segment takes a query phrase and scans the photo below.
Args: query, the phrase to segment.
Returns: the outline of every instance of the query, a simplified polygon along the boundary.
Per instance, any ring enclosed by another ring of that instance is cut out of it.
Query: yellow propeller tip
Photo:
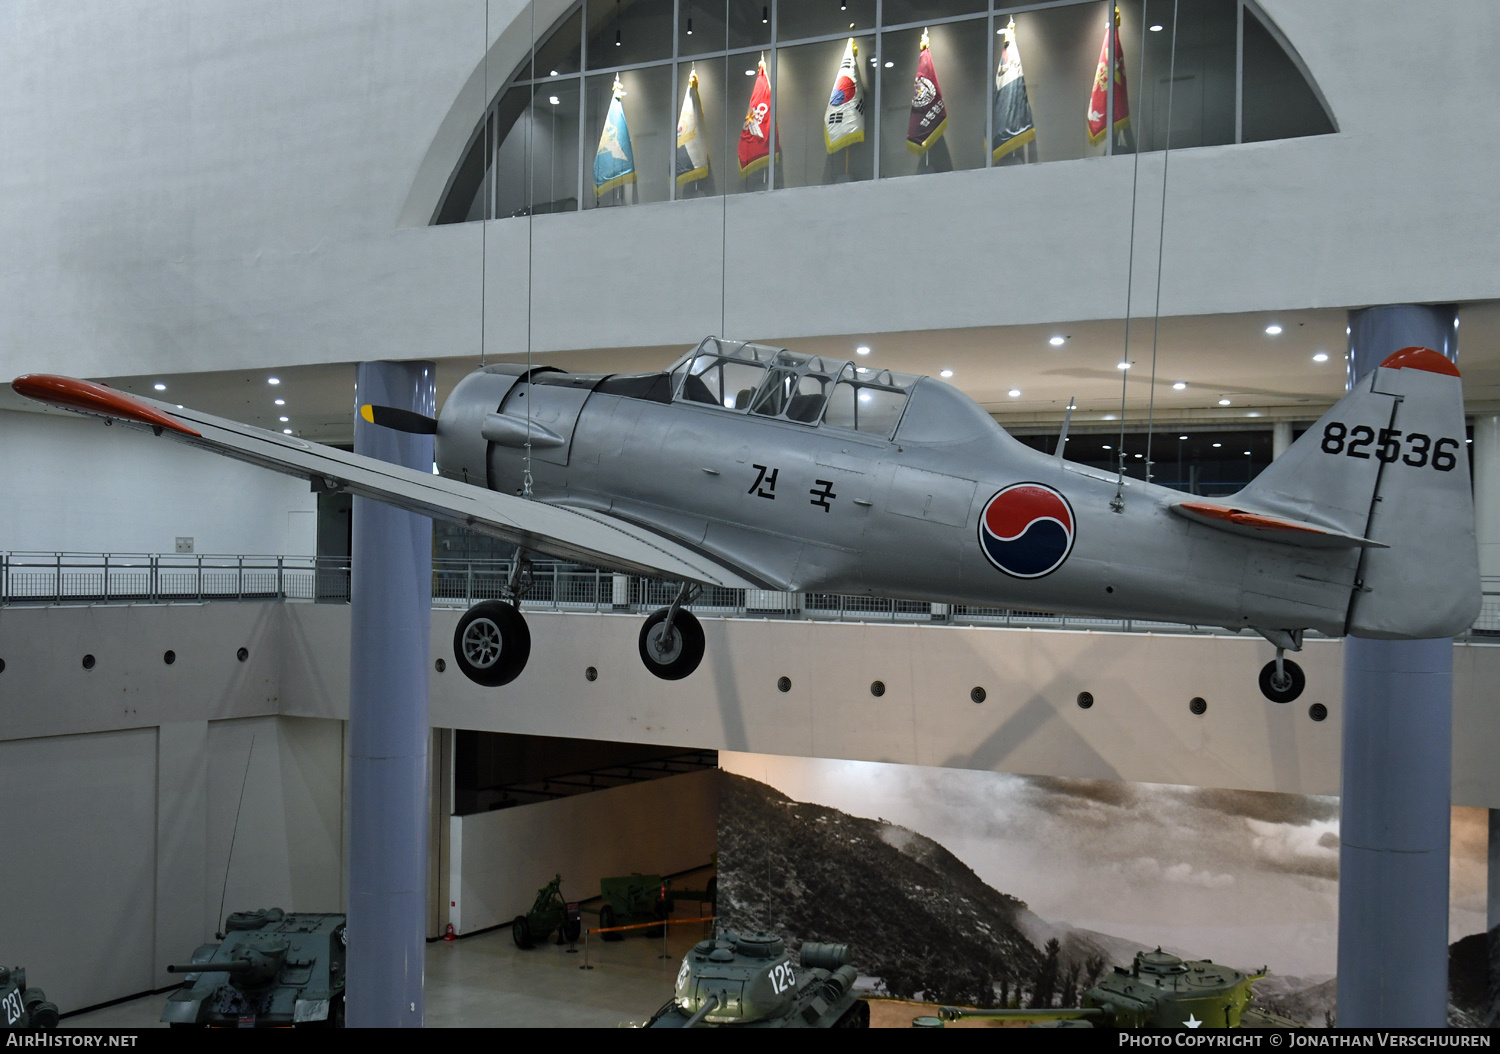
[[[359,415],[368,423],[374,424],[373,406],[366,404],[359,407]]]

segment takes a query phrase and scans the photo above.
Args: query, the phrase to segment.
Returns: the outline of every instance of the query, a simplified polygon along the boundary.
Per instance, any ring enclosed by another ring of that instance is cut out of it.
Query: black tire
[[[612,906],[606,903],[600,908],[599,917],[599,925],[601,929],[608,929],[617,925],[616,915]],[[623,940],[623,934],[619,932],[608,932],[600,934],[603,940],[614,942]]]
[[[533,947],[533,936],[529,921],[525,915],[519,915],[512,921],[512,932],[513,940],[517,948],[525,950]]]
[[[664,640],[661,630],[666,619],[667,609],[660,609],[648,617],[641,629],[638,641],[638,651],[645,666],[656,677],[667,680],[683,679],[694,672],[702,660],[705,650],[705,637],[701,624],[692,613],[680,609],[673,620],[669,639]]]
[[[1305,689],[1306,681],[1305,675],[1299,665],[1288,659],[1283,659],[1283,665],[1287,682],[1283,685],[1275,685],[1276,665],[1274,661],[1267,663],[1259,673],[1259,688],[1269,700],[1281,704],[1289,703],[1297,699]]]
[[[513,605],[495,601],[486,601],[473,606],[460,619],[455,630],[453,645],[455,660],[462,672],[472,681],[485,687],[498,687],[510,683],[523,671],[529,657],[530,647],[529,630],[523,617]]]
[[[574,943],[579,939],[582,929],[581,921],[577,919],[565,919],[561,927],[561,934],[564,942],[570,944]]]

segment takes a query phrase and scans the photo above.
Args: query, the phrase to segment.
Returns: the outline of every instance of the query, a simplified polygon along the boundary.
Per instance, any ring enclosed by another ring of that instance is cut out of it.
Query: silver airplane
[[[530,634],[519,610],[527,554],[533,552],[681,582],[674,602],[647,617],[638,637],[641,661],[657,677],[679,680],[697,669],[706,647],[702,627],[686,606],[703,586],[839,593],[1251,629],[1278,649],[1259,675],[1262,692],[1279,703],[1298,697],[1306,677],[1283,653],[1301,648],[1303,632],[1411,639],[1450,636],[1471,626],[1481,600],[1460,380],[1456,367],[1433,350],[1410,347],[1390,356],[1232,500],[1211,501],[1063,460],[1066,426],[1057,456],[1041,453],[1011,438],[975,401],[941,381],[778,348],[710,337],[662,373],[588,376],[506,363],[479,368],[459,382],[436,420],[396,408],[362,406],[367,423],[435,435],[436,476],[73,379],[31,374],[12,382],[19,394],[61,407],[130,423],[235,458],[476,529],[520,546],[509,602],[483,601],[464,614],[454,634],[455,661],[476,683],[498,687],[520,676],[530,652]]]

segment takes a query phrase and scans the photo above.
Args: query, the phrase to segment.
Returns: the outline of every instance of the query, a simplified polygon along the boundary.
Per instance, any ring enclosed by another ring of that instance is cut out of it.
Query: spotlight
[[[1184,441],[1186,440],[1190,437],[1186,435],[1179,435],[1179,440]]]
[[[1049,344],[1055,347],[1058,346],[1062,346],[1065,342],[1066,337],[1059,335],[1054,335],[1049,340]]]
[[[1319,352],[1312,357],[1314,362],[1322,363],[1327,361],[1329,356],[1325,353]]]
[[[868,355],[871,351],[870,347],[866,346],[858,346],[856,349],[856,353],[860,355]]]
[[[1231,405],[1231,400],[1227,398],[1220,398],[1218,401],[1218,405],[1222,406],[1226,406]]]
[[[940,371],[940,377],[945,379],[953,377],[953,371],[950,369],[944,369]]]
[[[1178,391],[1185,390],[1187,386],[1186,382],[1178,381],[1172,384],[1173,389]]]
[[[621,30],[617,28],[614,44],[617,48],[622,46],[622,35]]]
[[[1117,364],[1117,368],[1121,370],[1127,370],[1131,368],[1131,364],[1127,361],[1122,361]]]
[[[292,434],[292,430],[290,428],[282,429],[283,434],[290,435]]]
[[[1163,26],[1160,24],[1154,24],[1149,27],[1149,32],[1160,32],[1163,30]]]
[[[285,405],[285,400],[280,398],[274,399],[274,404],[278,406]]]
[[[153,386],[155,390],[160,391],[165,391],[167,387],[165,383],[161,382],[156,382]]]
[[[1013,398],[1021,397],[1022,393],[1020,389],[1011,389],[1008,391],[1008,395]]]
[[[686,35],[692,36],[693,32],[692,23],[692,19],[690,16],[687,21]]]
[[[1282,326],[1273,323],[1265,328],[1265,333],[1272,336],[1279,335],[1282,331]]]
[[[888,61],[884,64],[884,68],[890,69],[894,67],[894,61]]]
[[[273,376],[267,379],[267,383],[274,386],[281,383],[279,378]]]
[[[553,96],[549,96],[549,103],[554,106],[559,105],[560,103],[560,98],[554,94]]]
[[[762,16],[761,20],[762,24],[769,24],[769,7],[763,6]]]
[[[1216,442],[1212,444],[1212,447],[1216,449],[1222,447],[1222,443]]]
[[[285,416],[280,416],[279,419],[280,422],[285,423],[289,422],[289,417]]]

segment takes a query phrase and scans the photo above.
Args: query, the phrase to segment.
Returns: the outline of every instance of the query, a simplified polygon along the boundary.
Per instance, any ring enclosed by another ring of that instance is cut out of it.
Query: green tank
[[[286,913],[280,907],[230,914],[218,942],[199,946],[187,964],[167,966],[169,972],[186,974],[183,987],[169,995],[161,1019],[174,1027],[343,1027],[344,1021],[345,955],[347,941],[346,916],[327,913]]]
[[[0,1018],[6,1029],[48,1029],[57,1027],[59,1019],[59,1009],[55,1004],[46,1000],[45,994],[40,988],[27,988],[25,968],[19,967],[0,967]]]
[[[1251,974],[1205,960],[1185,960],[1159,949],[1137,953],[1131,968],[1117,967],[1084,993],[1081,1007],[994,1010],[942,1007],[939,1018],[917,1018],[912,1024],[927,1027],[966,1017],[1026,1021],[1031,1027],[1186,1028],[1275,1028],[1304,1027],[1304,1023],[1266,1011],[1250,1008],[1253,982],[1267,975],[1265,969]]]
[[[807,942],[801,946],[798,964],[794,965],[780,936],[765,933],[739,934],[728,930],[720,938],[701,941],[685,956],[677,976],[673,998],[646,1023],[646,1027],[664,1028],[685,1027],[825,1028],[869,1027],[869,1006],[852,991],[857,972],[849,963],[848,945]]]

